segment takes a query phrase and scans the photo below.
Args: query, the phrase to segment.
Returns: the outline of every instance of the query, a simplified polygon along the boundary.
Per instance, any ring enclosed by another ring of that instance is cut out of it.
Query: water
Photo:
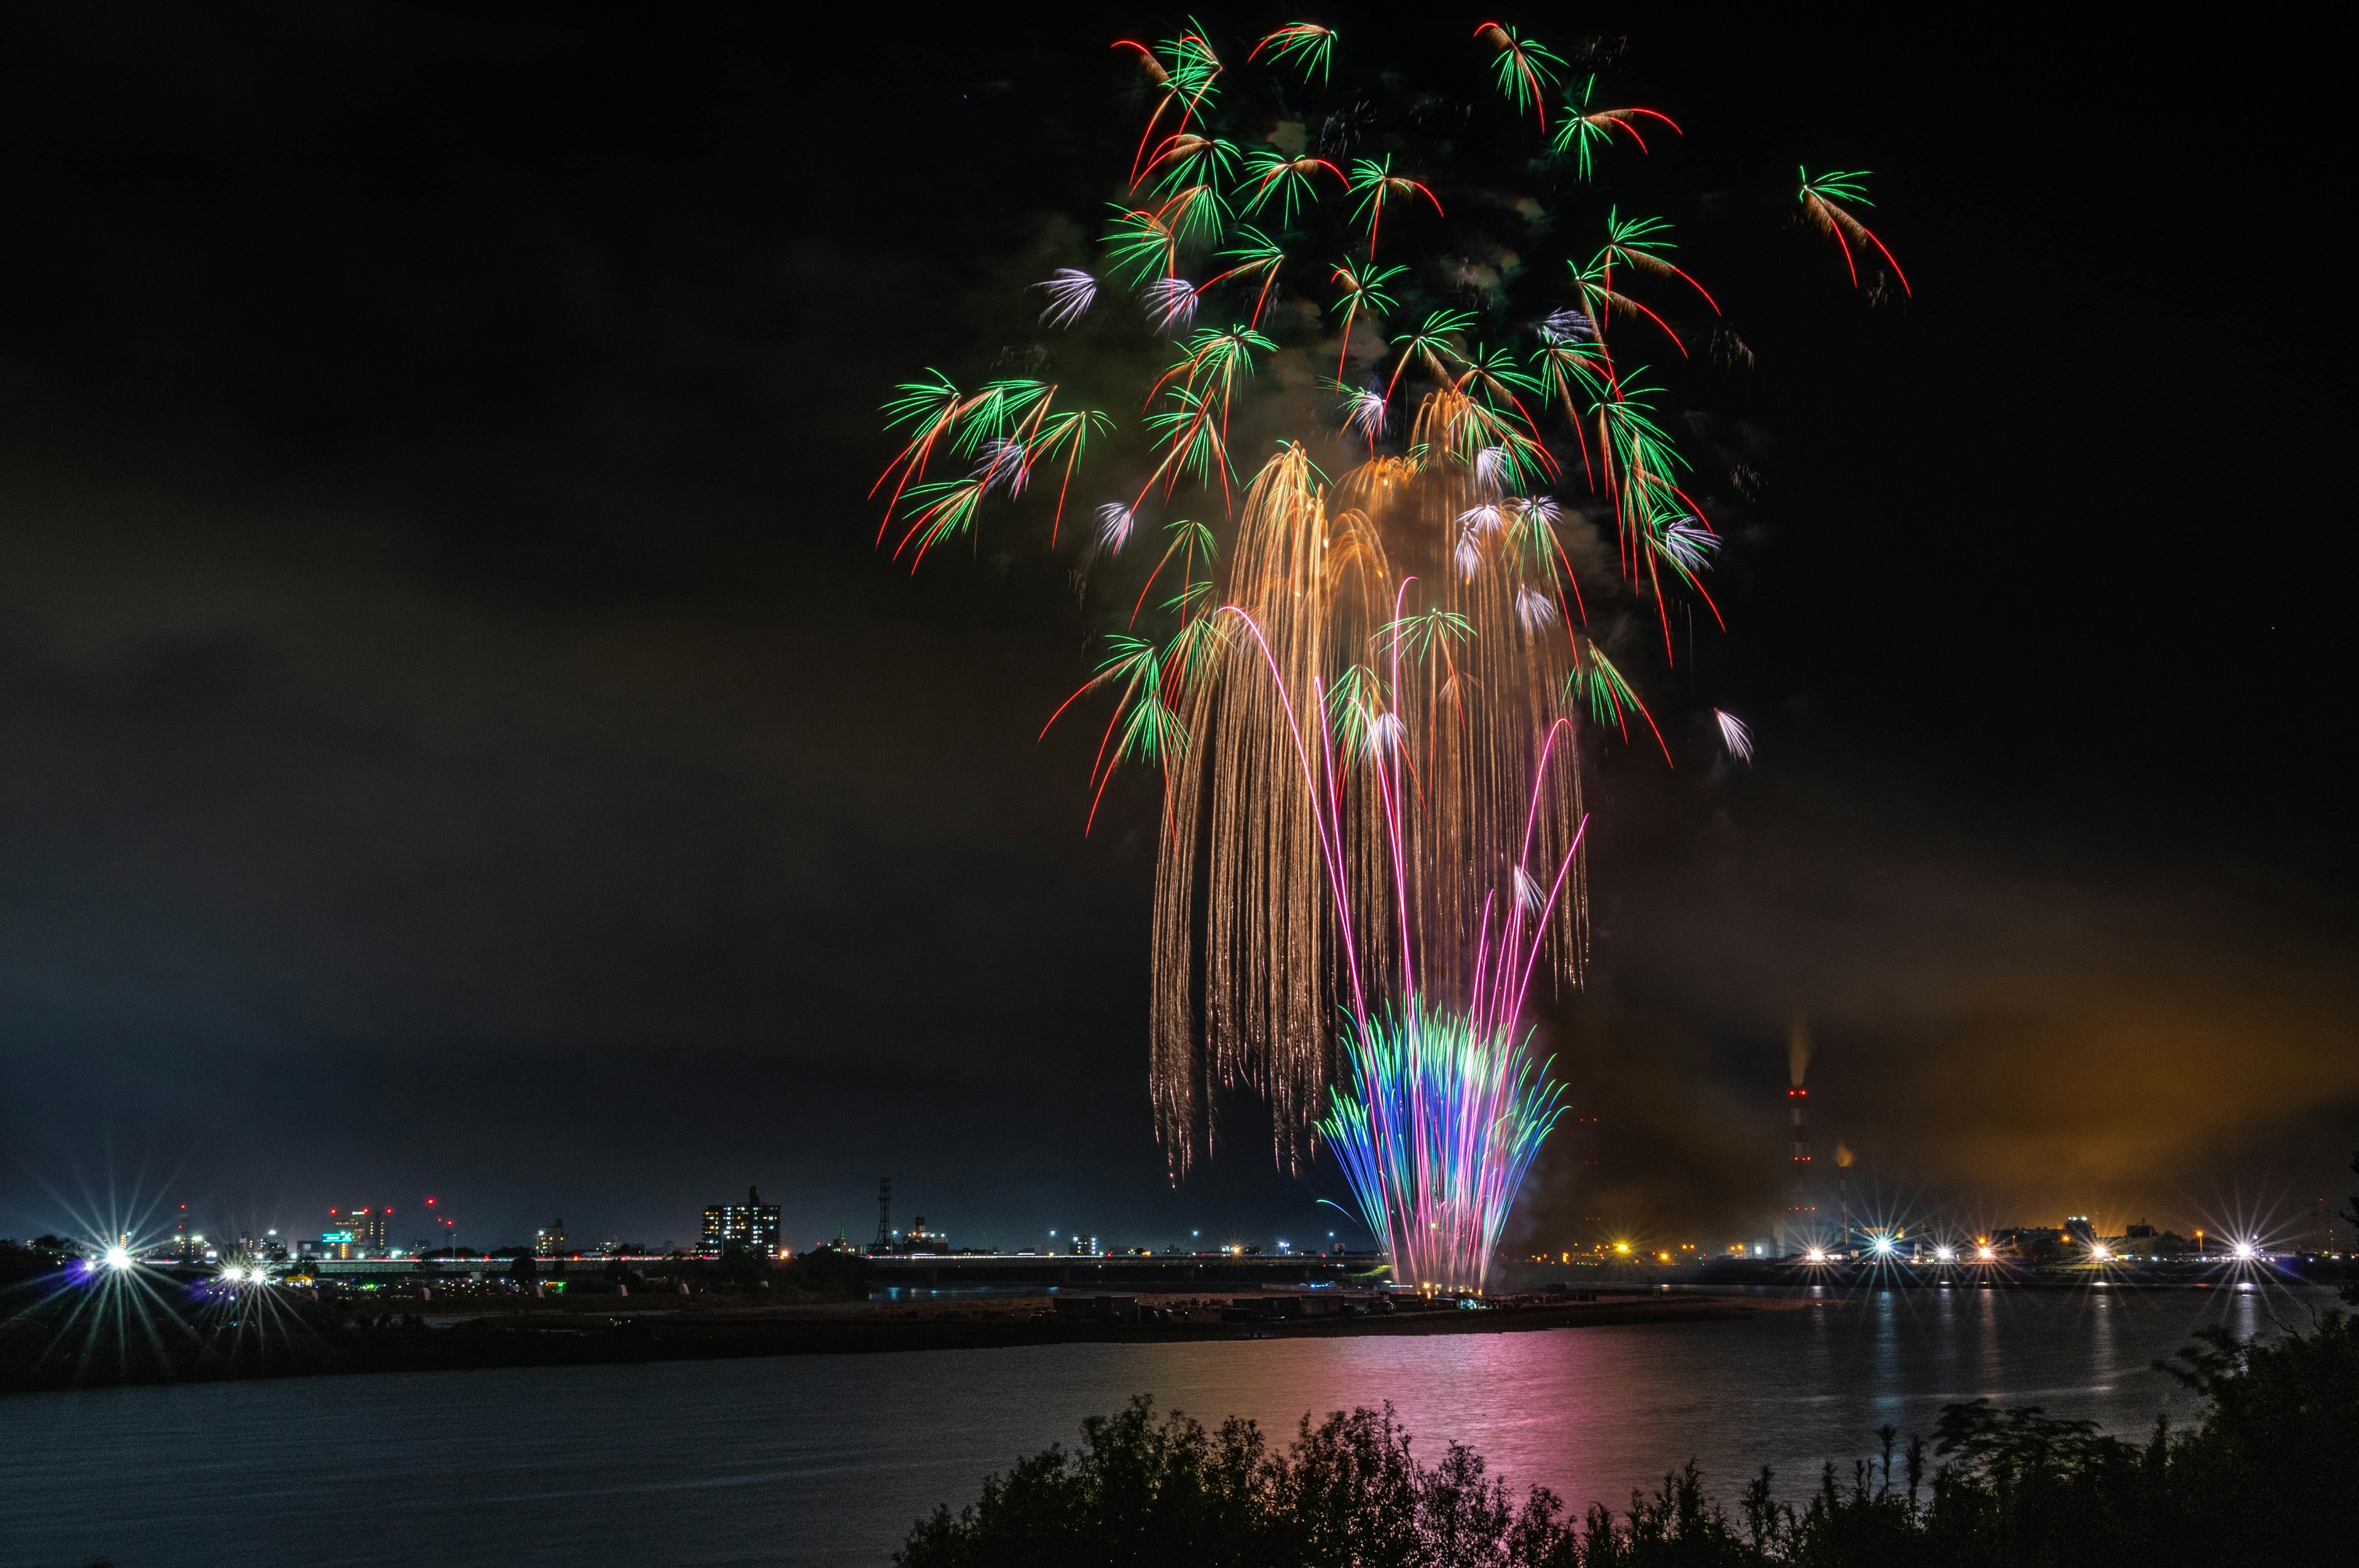
[[[1142,1391],[1211,1420],[1237,1412],[1285,1432],[1305,1412],[1392,1400],[1429,1457],[1451,1438],[1472,1444],[1516,1486],[1538,1481],[1575,1502],[1622,1500],[1692,1454],[1726,1499],[1765,1462],[1779,1468],[1782,1491],[1806,1488],[1821,1461],[1869,1454],[1879,1424],[1929,1433],[1943,1403],[1986,1395],[2142,1437],[2159,1410],[2188,1421],[2197,1403],[2148,1365],[2209,1321],[2247,1335],[2306,1322],[2329,1294],[2092,1291],[2076,1294],[1945,1291],[1831,1292],[1811,1305],[1742,1322],[1436,1336],[1041,1347],[230,1383],[0,1398],[0,1564],[198,1564],[227,1551],[284,1563],[485,1563],[636,1560],[670,1563],[884,1563],[918,1514],[973,1498],[984,1474],[1074,1433],[1081,1419]]]

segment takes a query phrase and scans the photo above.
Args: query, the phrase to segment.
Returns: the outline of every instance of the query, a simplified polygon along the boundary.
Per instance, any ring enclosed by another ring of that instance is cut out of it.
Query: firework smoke
[[[1791,1087],[1798,1088],[1803,1086],[1808,1066],[1814,1051],[1806,1020],[1798,1014],[1789,1022],[1787,1040],[1787,1050]]]

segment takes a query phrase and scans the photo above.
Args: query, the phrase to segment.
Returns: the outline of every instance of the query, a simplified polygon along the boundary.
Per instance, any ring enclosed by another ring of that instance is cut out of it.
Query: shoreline
[[[1064,1344],[1149,1344],[1528,1332],[1584,1327],[1745,1321],[1762,1311],[1793,1310],[1764,1298],[1647,1294],[1595,1301],[1529,1302],[1473,1311],[1440,1308],[1354,1315],[1205,1322],[1128,1322],[1023,1313],[1021,1297],[1010,1311],[978,1316],[781,1307],[636,1314],[537,1311],[479,1314],[445,1327],[414,1319],[389,1325],[319,1329],[304,1325],[282,1335],[179,1346],[162,1359],[93,1377],[88,1363],[42,1355],[0,1370],[0,1394],[58,1392],[115,1387],[385,1373],[1020,1347]],[[14,1325],[0,1325],[0,1353],[26,1351]]]

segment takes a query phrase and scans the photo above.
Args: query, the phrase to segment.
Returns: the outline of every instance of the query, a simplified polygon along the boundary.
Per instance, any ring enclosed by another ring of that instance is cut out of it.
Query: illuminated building
[[[333,1254],[340,1259],[384,1257],[389,1249],[393,1210],[389,1207],[383,1210],[364,1206],[348,1210],[331,1208],[329,1232],[343,1232],[342,1244],[349,1249]],[[322,1233],[323,1245],[329,1241],[329,1233]]]
[[[549,1226],[536,1230],[533,1250],[537,1258],[559,1258],[567,1255],[567,1238],[562,1219],[559,1217]]]
[[[756,1187],[749,1186],[746,1201],[741,1205],[714,1205],[704,1208],[701,1251],[709,1256],[718,1256],[734,1245],[758,1255],[776,1254],[780,1236],[780,1206],[761,1203]]]

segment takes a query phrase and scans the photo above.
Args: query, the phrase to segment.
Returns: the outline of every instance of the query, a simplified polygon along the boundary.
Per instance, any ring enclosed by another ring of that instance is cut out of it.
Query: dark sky
[[[443,1202],[481,1246],[563,1215],[576,1238],[689,1238],[700,1206],[758,1181],[798,1240],[871,1227],[876,1174],[960,1241],[1321,1234],[1334,1173],[1281,1177],[1244,1111],[1214,1166],[1171,1191],[1150,1132],[1143,1056],[1152,806],[1134,789],[1086,839],[1088,741],[1034,733],[1087,666],[1087,630],[1037,562],[951,558],[914,581],[875,551],[864,489],[889,452],[871,412],[894,379],[978,353],[977,300],[1023,283],[1053,211],[1096,201],[1127,122],[1105,39],[1170,17],[1047,10],[819,32],[794,9],[98,5],[12,7],[0,58],[0,1232],[40,1230],[139,1195],[230,1223],[312,1227],[329,1204]],[[1777,204],[1726,264],[1758,367],[1731,397],[1759,438],[1765,494],[1723,580],[1733,632],[1661,695],[1681,766],[1616,751],[1601,773],[1597,985],[1547,1024],[1591,1146],[1560,1140],[1523,1209],[1538,1241],[1574,1240],[1593,1214],[1647,1236],[1719,1242],[1755,1233],[1774,1188],[1788,1021],[1808,1019],[1821,1134],[1857,1151],[1859,1188],[1897,1213],[2291,1222],[2359,1141],[2354,950],[2343,328],[2327,240],[2330,85],[2300,38],[2031,32],[1978,21],[1935,33],[1632,22],[1625,78],[1680,115],[1691,184],[1788,201],[1793,164],[1867,168],[1914,299],[1871,308]],[[1691,717],[1717,701],[1755,720],[1760,765],[1715,768]],[[1449,50],[1483,17],[1417,10]]]

